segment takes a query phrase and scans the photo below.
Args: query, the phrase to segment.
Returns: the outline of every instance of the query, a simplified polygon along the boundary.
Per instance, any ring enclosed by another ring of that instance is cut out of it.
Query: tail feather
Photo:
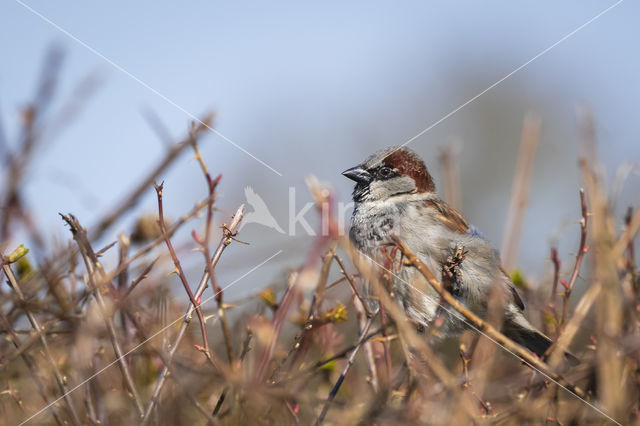
[[[538,356],[538,357],[543,358],[546,352],[553,342],[549,338],[539,331],[533,328],[526,328],[512,321],[507,321],[504,328],[505,335],[517,343],[525,347]],[[575,365],[579,363],[579,360],[572,354],[568,352],[565,352],[565,357],[571,364]]]
[[[552,342],[549,338],[536,330],[519,327],[512,327],[514,328],[505,329],[505,334],[517,343],[525,347],[540,357],[542,357],[550,346],[551,346]]]

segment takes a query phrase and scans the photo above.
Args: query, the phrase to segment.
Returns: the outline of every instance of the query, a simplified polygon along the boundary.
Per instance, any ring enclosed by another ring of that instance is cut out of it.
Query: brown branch
[[[375,316],[370,316],[364,326],[359,336],[358,341],[355,347],[351,352],[344,367],[343,368],[339,377],[330,392],[319,416],[315,423],[316,426],[318,426],[322,424],[325,418],[331,403],[335,397],[345,378],[350,368],[353,364],[355,356],[362,345]]]
[[[552,289],[549,300],[549,306],[554,316],[556,316],[556,301],[558,294],[558,290],[559,278],[561,266],[561,262],[558,256],[558,251],[556,247],[551,248],[550,258],[553,265],[553,276]]]
[[[635,270],[635,249],[634,245],[633,238],[627,237],[629,241],[626,248],[627,254],[627,259],[625,264],[625,268],[633,274]],[[637,214],[637,218],[633,214],[633,207],[629,206],[626,214],[624,219],[626,228],[625,230],[630,229],[634,219],[640,223],[640,214]]]
[[[213,118],[213,114],[207,114],[200,120],[200,124],[191,131],[186,139],[176,144],[169,150],[165,156],[134,189],[134,190],[118,203],[115,209],[100,220],[93,229],[90,239],[92,241],[99,239],[104,233],[108,229],[125,213],[135,206],[143,195],[154,182],[160,174],[164,172],[178,157],[182,152],[192,144],[192,139],[207,131],[211,124]]]
[[[629,246],[633,240],[635,236],[640,229],[640,206],[637,206],[632,218],[631,216],[627,221],[627,226],[623,235],[619,238],[614,247],[614,253],[612,257],[615,259],[620,258],[624,252]]]
[[[363,348],[367,366],[369,373],[368,382],[371,386],[373,392],[377,394],[379,391],[379,382],[376,364],[371,342],[366,341],[363,343],[364,347]],[[363,335],[363,332],[367,324],[367,320],[373,316],[373,315],[368,309],[362,300],[358,299],[354,303],[357,313],[360,335]]]
[[[473,397],[478,401],[484,411],[485,415],[493,415],[493,410],[490,403],[482,399],[473,389],[471,380],[469,374],[469,365],[471,362],[471,352],[466,350],[465,345],[461,344],[459,347],[459,355],[461,359],[462,363],[464,380],[463,384],[463,388],[470,392]]]
[[[539,142],[540,128],[540,119],[536,116],[532,114],[527,114],[524,121],[513,183],[512,188],[512,192],[506,221],[503,241],[501,246],[502,262],[504,268],[509,271],[513,268],[517,259],[517,255],[520,242],[523,222],[528,199],[529,188],[535,163],[537,150]]]
[[[256,382],[262,382],[265,378],[268,367],[272,359],[275,349],[278,337],[285,323],[289,311],[296,298],[300,292],[300,281],[308,277],[307,272],[311,270],[327,242],[332,238],[332,234],[317,238],[304,264],[300,270],[294,274],[292,279],[284,293],[271,322],[273,331],[269,337],[265,348],[260,351],[259,359],[255,373],[255,378]]]
[[[314,324],[319,315],[319,307],[322,303],[330,270],[331,263],[335,256],[335,251],[337,244],[335,241],[323,257],[319,278],[314,292],[312,298],[307,316],[302,328],[299,333],[295,336],[294,344],[280,365],[283,365],[293,355],[291,362],[287,371],[291,371],[295,365],[303,351],[303,347],[308,342],[307,335],[314,330]],[[279,372],[279,368],[276,368],[272,375],[272,381],[276,378]]]
[[[160,235],[154,240],[146,246],[137,251],[136,253],[130,256],[120,265],[112,271],[110,272],[105,281],[111,281],[125,269],[135,261],[152,251],[157,246],[165,242],[164,236]],[[167,234],[171,238],[182,225],[199,214],[201,210],[207,206],[209,201],[209,196],[207,198],[199,202],[189,211],[169,226]]]
[[[250,329],[247,329],[247,334],[243,343],[241,351],[237,361],[238,365],[236,366],[238,370],[240,370],[241,364],[244,360],[247,354],[251,348],[250,344],[253,334]],[[212,413],[213,416],[217,416],[225,400],[230,388],[228,384],[223,390],[216,404]]]
[[[117,283],[117,304],[121,306],[122,294],[129,294],[129,289],[127,289],[128,274],[129,272],[128,268],[124,268],[118,276]],[[118,237],[119,243],[119,248],[118,265],[120,266],[125,262],[129,252],[130,244],[129,238],[121,232]],[[125,340],[125,346],[127,346],[130,340],[129,323],[126,317],[124,310],[120,309],[120,321]],[[133,367],[132,363],[129,364]],[[131,361],[130,357],[129,361]]]
[[[345,358],[357,345],[357,341],[356,344],[353,344],[345,348],[341,351],[327,358],[318,361],[308,367],[301,370],[297,376],[287,378],[290,380],[295,379],[301,376],[306,375],[313,372],[327,364],[338,359]],[[391,326],[383,326],[367,334],[363,341],[367,342],[374,337],[380,334]]]
[[[208,189],[208,198],[207,213],[205,225],[205,236],[204,241],[200,241],[204,256],[206,266],[209,270],[210,278],[218,307],[220,322],[223,334],[229,364],[233,369],[234,363],[233,347],[226,313],[223,301],[223,291],[219,286],[215,277],[214,271],[211,267],[210,259],[211,259],[209,246],[213,216],[213,206],[215,199],[215,191],[221,179],[221,174],[214,179],[212,179],[200,152],[194,136],[192,139],[192,146],[195,152],[195,156],[205,177]],[[230,232],[229,237],[235,237]],[[224,232],[229,232],[225,228]]]
[[[213,417],[209,412],[197,399],[192,393],[191,391],[180,378],[176,371],[171,366],[171,376],[176,384],[203,416],[212,424],[219,424],[218,420]],[[128,308],[125,313],[134,326],[142,342],[147,342],[151,338],[142,324]],[[155,350],[154,354],[158,356],[165,365],[169,365],[166,355],[162,350]]]
[[[41,328],[39,332],[35,331],[25,331],[29,336],[21,342],[19,346],[12,353],[2,357],[2,363],[0,364],[0,368],[5,368],[15,359],[20,356],[39,340],[41,334],[59,334],[59,331],[51,331],[51,329],[54,325],[54,322],[46,323],[40,325]],[[22,332],[20,330],[8,329],[8,334],[15,334],[16,336]],[[2,322],[5,324],[9,324],[8,320]],[[14,344],[16,343],[12,340]]]
[[[594,281],[581,298],[568,322],[566,323],[554,345],[552,351],[549,355],[548,359],[548,363],[552,368],[556,368],[559,364],[576,334],[580,325],[585,318],[589,310],[596,300],[601,290],[601,284]]]
[[[0,310],[0,319],[8,334],[11,341],[18,351],[19,356],[21,356],[28,370],[36,385],[38,392],[46,405],[51,412],[52,415],[58,425],[62,425],[65,423],[59,416],[55,408],[55,404],[49,403],[45,391],[46,387],[36,372],[36,365],[30,356],[24,352],[23,347],[28,347],[25,343],[21,343],[18,337],[14,331],[9,321],[4,314]],[[69,403],[72,401],[67,401],[67,397],[65,397],[65,402],[70,407]],[[80,424],[79,420],[74,424]],[[67,395],[66,391],[63,395]]]
[[[354,304],[358,313],[358,320],[361,334],[362,334],[368,322],[367,320],[373,316],[368,303],[362,296],[355,281],[353,276],[348,273],[341,258],[336,255],[335,260],[338,264],[344,277],[350,285],[352,290],[358,301]],[[379,388],[379,383],[378,374],[373,351],[372,343],[368,341],[364,343],[364,350],[370,377],[369,378],[369,382],[374,392],[378,394]]]
[[[74,425],[80,425],[81,423],[64,380],[52,355],[44,332],[39,322],[34,313],[25,308],[25,312],[32,327],[37,333],[47,359],[51,365],[58,386],[67,406],[71,420]],[[26,300],[19,284],[10,266],[6,263],[3,267],[4,272],[11,286],[22,304],[26,306]],[[13,342],[19,350],[20,346],[19,341],[15,340]],[[11,330],[10,322],[6,321],[7,331]],[[23,359],[29,364],[23,354]],[[43,398],[46,399],[43,394]]]
[[[580,241],[578,250],[576,254],[576,258],[574,268],[568,283],[563,281],[562,284],[565,289],[563,296],[563,307],[561,321],[561,326],[565,323],[569,299],[573,288],[579,274],[581,265],[585,254],[590,248],[586,246],[587,226],[588,215],[584,189],[580,188],[581,217],[580,224],[581,232]]]
[[[143,412],[143,406],[128,365],[118,339],[113,322],[102,295],[102,289],[100,283],[96,280],[97,274],[103,280],[106,275],[98,261],[89,241],[85,228],[82,227],[76,217],[71,214],[67,216],[61,214],[61,216],[69,226],[74,239],[78,246],[86,267],[88,278],[88,283],[90,291],[96,300],[101,315],[104,321],[119,365],[126,385],[133,399],[139,415],[142,416]],[[103,281],[106,285],[111,285],[108,281]]]
[[[124,293],[119,296],[119,301],[122,303],[131,293],[137,286],[141,282],[148,277],[148,275],[151,271],[155,264],[159,259],[157,256],[150,264],[146,266],[140,274],[133,280],[131,282]]]
[[[366,300],[362,296],[359,291],[354,279],[347,271],[345,267],[343,262],[340,257],[336,255],[335,260],[341,268],[341,272],[349,283],[351,287],[353,292],[360,302],[367,316],[367,317],[371,317],[373,314],[370,309]]]
[[[190,303],[188,307],[179,330],[164,363],[164,367],[157,380],[150,399],[145,409],[144,416],[141,423],[146,424],[149,420],[154,407],[157,402],[170,371],[171,363],[189,324],[194,310],[201,305]],[[225,231],[211,260],[211,270],[214,270],[223,252],[226,248],[234,239]],[[236,212],[232,219],[231,223],[226,228],[229,232],[234,233],[243,217],[244,211],[244,205],[241,205]],[[196,300],[199,299],[206,288],[209,280],[209,268],[205,268],[204,272],[194,296]]]
[[[196,313],[198,317],[200,325],[204,349],[204,353],[206,357],[216,369],[218,368],[211,355],[207,336],[206,323],[200,308],[200,302],[196,300],[191,290],[179,260],[168,235],[163,212],[163,182],[159,185],[153,183],[157,194],[159,219],[158,220],[159,225],[167,247],[176,269],[178,275],[192,305],[196,307]]]

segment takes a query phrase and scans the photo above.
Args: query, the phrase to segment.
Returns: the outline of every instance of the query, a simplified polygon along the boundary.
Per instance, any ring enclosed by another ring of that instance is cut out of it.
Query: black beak
[[[371,174],[360,166],[356,166],[345,171],[341,174],[346,177],[358,183],[367,183],[371,182],[372,178]]]

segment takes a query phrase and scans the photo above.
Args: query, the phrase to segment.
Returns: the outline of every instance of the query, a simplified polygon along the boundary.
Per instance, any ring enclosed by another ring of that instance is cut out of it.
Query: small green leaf
[[[326,323],[338,323],[347,321],[348,317],[347,310],[345,306],[341,303],[337,302],[336,306],[331,309],[325,313],[322,317],[322,321]]]
[[[24,256],[29,252],[29,249],[24,247],[24,245],[20,244],[8,257],[7,259],[9,263],[13,263],[15,262]]]
[[[336,371],[336,365],[334,360],[333,360],[326,363],[321,366],[321,370],[327,371],[328,372],[332,372]]]
[[[519,269],[515,269],[511,272],[510,276],[513,283],[515,287],[522,289],[528,289],[528,285],[525,280],[524,276],[520,270]]]

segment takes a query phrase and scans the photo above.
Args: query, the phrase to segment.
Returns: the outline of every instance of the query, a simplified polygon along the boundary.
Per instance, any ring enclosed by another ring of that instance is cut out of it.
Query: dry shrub
[[[593,120],[586,112],[580,117],[584,151],[581,158],[584,186],[575,202],[582,206],[579,246],[569,271],[562,270],[556,249],[552,250],[553,277],[536,291],[526,290],[531,318],[538,316],[555,343],[546,359],[539,359],[502,335],[499,330],[460,306],[432,275],[431,283],[442,292],[442,309],[456,309],[468,319],[471,330],[455,342],[433,344],[439,323],[423,330],[408,322],[390,294],[392,276],[397,267],[417,268],[427,276],[431,274],[399,240],[387,265],[375,265],[359,257],[331,220],[328,234],[317,238],[304,263],[286,274],[286,279],[239,301],[227,301],[214,276],[228,244],[239,244],[236,230],[244,212],[241,207],[222,229],[212,227],[218,178],[211,177],[196,145],[212,116],[191,127],[184,139],[172,146],[160,163],[90,230],[71,214],[61,216],[70,230],[69,241],[50,250],[44,249],[46,239],[22,198],[23,183],[44,132],[66,125],[92,87],[85,80],[71,100],[58,113],[48,113],[61,53],[51,52],[38,96],[25,110],[18,150],[6,160],[1,194],[0,233],[4,279],[0,291],[1,364],[0,376],[2,416],[6,423],[109,424],[219,424],[376,424],[409,423],[442,424],[637,423],[639,398],[638,279],[633,240],[640,225],[640,213],[631,209],[622,221],[611,216],[610,203],[594,153]],[[173,223],[163,217],[162,185],[156,185],[159,214],[141,219],[132,235],[122,234],[116,243],[99,249],[94,243],[137,203],[162,171],[185,150],[194,149],[209,190],[193,209]],[[538,133],[536,121],[528,117],[523,134],[523,148],[514,189],[509,232],[504,241],[510,252],[517,248],[533,155]],[[198,284],[187,281],[171,236],[183,226],[202,228],[205,232],[182,244],[202,250],[204,272]],[[458,199],[455,154],[444,153],[448,193]],[[331,192],[311,180],[310,188],[319,206],[332,205]],[[6,246],[17,234],[26,239],[30,250]],[[360,290],[365,279],[373,285],[373,304]],[[155,272],[172,268],[183,287],[174,289],[176,278]],[[569,348],[580,360],[574,365],[566,362],[563,355]],[[115,253],[116,262],[101,263],[104,253]],[[188,298],[174,298],[171,293],[184,290]],[[329,283],[332,269],[342,276]],[[515,271],[513,280],[520,285],[524,279]]]

